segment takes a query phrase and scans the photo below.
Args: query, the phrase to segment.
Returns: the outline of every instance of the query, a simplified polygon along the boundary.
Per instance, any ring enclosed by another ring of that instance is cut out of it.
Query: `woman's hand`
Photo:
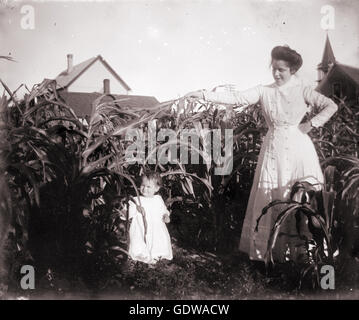
[[[299,124],[298,128],[305,134],[306,134],[311,131],[312,127],[312,125],[310,121],[307,122]]]
[[[206,98],[204,96],[204,90],[197,90],[199,91],[195,91],[187,93],[184,97],[187,98],[191,98],[202,99]]]
[[[170,222],[170,218],[168,214],[164,214],[166,215],[163,215],[163,222],[165,223],[169,223]]]

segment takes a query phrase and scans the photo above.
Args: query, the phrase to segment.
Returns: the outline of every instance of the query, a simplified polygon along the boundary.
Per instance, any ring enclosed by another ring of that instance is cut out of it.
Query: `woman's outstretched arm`
[[[243,106],[247,106],[255,104],[259,102],[261,94],[261,86],[257,86],[255,87],[244,91],[210,92],[202,90],[191,92],[185,95],[187,97],[202,99],[216,103],[221,104],[225,104]]]

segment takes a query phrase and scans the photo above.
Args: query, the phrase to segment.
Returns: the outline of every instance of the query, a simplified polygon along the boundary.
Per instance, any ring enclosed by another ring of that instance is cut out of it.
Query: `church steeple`
[[[330,69],[336,62],[332,47],[329,40],[328,33],[327,35],[324,50],[321,63],[319,63],[317,68],[318,72],[318,82],[320,82]]]

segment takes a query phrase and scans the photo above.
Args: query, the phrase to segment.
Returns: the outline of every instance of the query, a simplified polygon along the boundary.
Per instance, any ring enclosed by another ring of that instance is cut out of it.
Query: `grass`
[[[250,261],[244,256],[238,252],[233,254],[219,255],[180,248],[174,240],[173,245],[174,257],[172,261],[163,260],[154,265],[149,265],[129,259],[119,270],[119,273],[104,283],[102,288],[96,291],[88,290],[81,281],[70,283],[58,274],[53,274],[37,281],[37,288],[33,291],[24,293],[20,290],[8,293],[3,299],[111,299],[147,300],[151,299],[160,300],[164,299],[179,300],[216,300],[289,299],[359,299],[359,261],[354,260],[345,274],[350,275],[346,282],[341,280],[341,286],[333,290],[326,291],[321,289],[313,290],[308,287],[299,290],[297,286],[298,274],[292,264],[283,264],[267,272],[261,263]]]

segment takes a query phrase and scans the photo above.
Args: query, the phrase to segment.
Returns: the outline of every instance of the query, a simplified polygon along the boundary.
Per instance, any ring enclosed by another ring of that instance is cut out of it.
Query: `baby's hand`
[[[164,214],[166,215],[163,215],[163,222],[165,223],[169,223],[170,222],[170,218],[168,214]]]

